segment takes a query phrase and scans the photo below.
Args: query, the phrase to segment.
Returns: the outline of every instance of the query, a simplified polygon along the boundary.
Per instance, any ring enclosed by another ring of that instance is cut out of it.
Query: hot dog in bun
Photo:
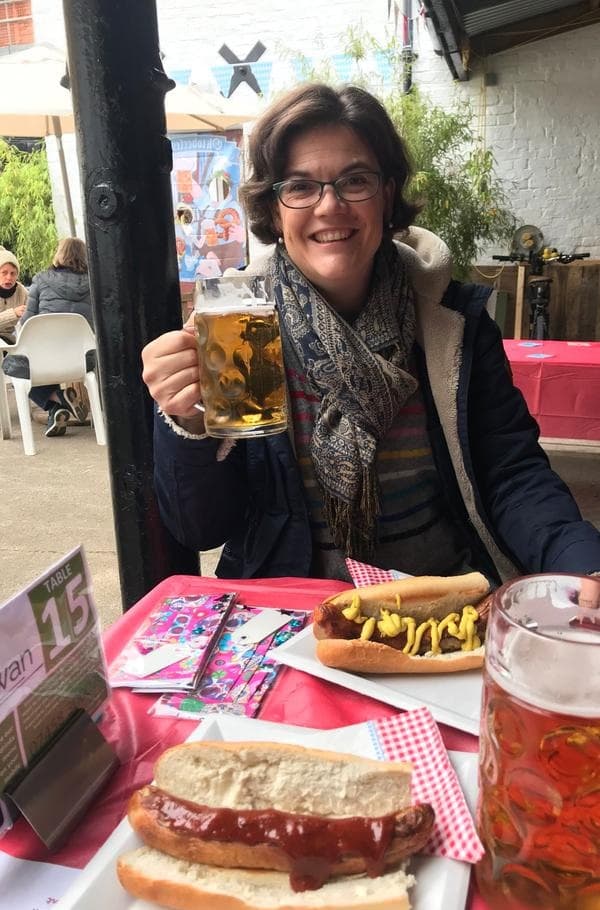
[[[328,599],[314,610],[313,631],[317,639],[316,656],[324,665],[353,672],[378,673],[445,673],[481,667],[483,663],[483,644],[489,606],[489,583],[482,574],[475,572],[459,576],[428,576],[414,577],[345,591]]]
[[[428,841],[435,817],[429,804],[410,806],[410,765],[400,762],[383,762],[292,745],[268,743],[207,742],[189,743],[166,751],[156,764],[154,784],[133,794],[128,811],[130,823],[146,845],[119,858],[117,872],[123,887],[136,897],[157,901],[163,905],[181,910],[257,910],[311,907],[360,910],[409,909],[408,889],[414,880],[404,872],[404,862]]]

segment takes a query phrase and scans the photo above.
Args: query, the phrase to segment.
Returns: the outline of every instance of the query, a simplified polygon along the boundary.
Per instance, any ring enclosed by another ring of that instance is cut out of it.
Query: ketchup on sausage
[[[393,814],[375,818],[352,817],[332,818],[290,813],[272,809],[264,810],[240,810],[204,807],[182,799],[176,799],[158,788],[149,786],[142,799],[142,805],[156,816],[158,823],[176,832],[218,842],[237,842],[252,846],[262,844],[276,847],[286,854],[290,861],[290,885],[294,891],[314,890],[319,888],[329,879],[332,866],[347,856],[358,856],[363,858],[368,876],[378,876],[384,871],[385,855],[394,834],[396,818]]]

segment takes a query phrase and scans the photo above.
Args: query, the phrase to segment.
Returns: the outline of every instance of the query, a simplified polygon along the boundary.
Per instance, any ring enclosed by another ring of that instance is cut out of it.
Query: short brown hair
[[[52,264],[56,267],[64,267],[78,273],[84,273],[88,272],[86,246],[84,242],[78,238],[74,237],[69,237],[61,240],[58,245]]]
[[[241,188],[240,196],[245,206],[251,230],[259,240],[268,243],[276,242],[279,234],[274,219],[276,208],[272,185],[283,178],[291,141],[305,131],[322,126],[339,125],[351,129],[367,144],[377,159],[385,182],[392,178],[396,181],[390,223],[383,226],[388,233],[406,229],[420,210],[421,206],[407,202],[404,193],[411,171],[406,148],[383,105],[370,93],[359,87],[351,85],[334,88],[325,84],[311,83],[298,86],[274,102],[261,116],[250,133],[249,154],[252,174]]]

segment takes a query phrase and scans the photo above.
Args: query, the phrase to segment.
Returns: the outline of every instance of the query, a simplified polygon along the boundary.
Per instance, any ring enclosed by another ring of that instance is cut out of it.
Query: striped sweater
[[[396,568],[411,574],[450,574],[470,570],[469,555],[447,511],[427,432],[424,400],[418,388],[399,412],[390,430],[379,446],[376,463],[380,506],[377,524],[377,544],[373,563],[386,568]],[[305,376],[296,369],[287,369],[293,420],[295,449],[306,493],[314,550],[314,573],[329,577],[348,578],[343,555],[336,547],[325,518],[323,498],[316,478],[310,453],[313,412],[319,401]],[[410,371],[416,376],[414,365]]]

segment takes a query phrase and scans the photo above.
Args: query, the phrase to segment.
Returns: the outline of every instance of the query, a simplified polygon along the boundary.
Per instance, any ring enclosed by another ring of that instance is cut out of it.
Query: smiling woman
[[[381,102],[359,87],[299,86],[272,105],[253,127],[249,150],[251,174],[241,193],[253,233],[262,241],[276,244],[275,252],[248,267],[243,276],[269,275],[279,314],[291,416],[290,433],[240,441],[225,449],[207,435],[196,407],[200,399],[198,353],[192,328],[169,333],[150,343],[143,352],[145,382],[158,405],[155,427],[155,482],[163,519],[173,534],[188,547],[204,550],[224,545],[217,573],[222,577],[309,575],[349,580],[345,560],[349,556],[416,575],[454,575],[477,569],[495,583],[517,574],[544,571],[590,572],[600,570],[600,534],[582,519],[566,487],[552,471],[537,441],[537,429],[507,369],[500,333],[485,309],[489,289],[452,283],[449,249],[435,235],[409,225],[419,209],[403,198],[410,172],[404,145]]]
[[[370,282],[375,254],[381,243],[385,222],[390,220],[393,189],[393,177],[382,184],[376,157],[364,141],[345,125],[316,128],[291,140],[286,170],[287,179],[274,185],[279,205],[274,220],[290,258],[337,311],[347,316],[356,315],[362,307]]]
[[[242,193],[253,231],[260,240],[283,243],[292,261],[338,311],[348,317],[355,316],[362,308],[371,278],[375,256],[384,236],[407,227],[420,208],[409,204],[402,197],[410,171],[406,151],[384,108],[368,93],[349,86],[337,92],[318,85],[302,86],[275,103],[254,129],[250,141],[253,172]]]

